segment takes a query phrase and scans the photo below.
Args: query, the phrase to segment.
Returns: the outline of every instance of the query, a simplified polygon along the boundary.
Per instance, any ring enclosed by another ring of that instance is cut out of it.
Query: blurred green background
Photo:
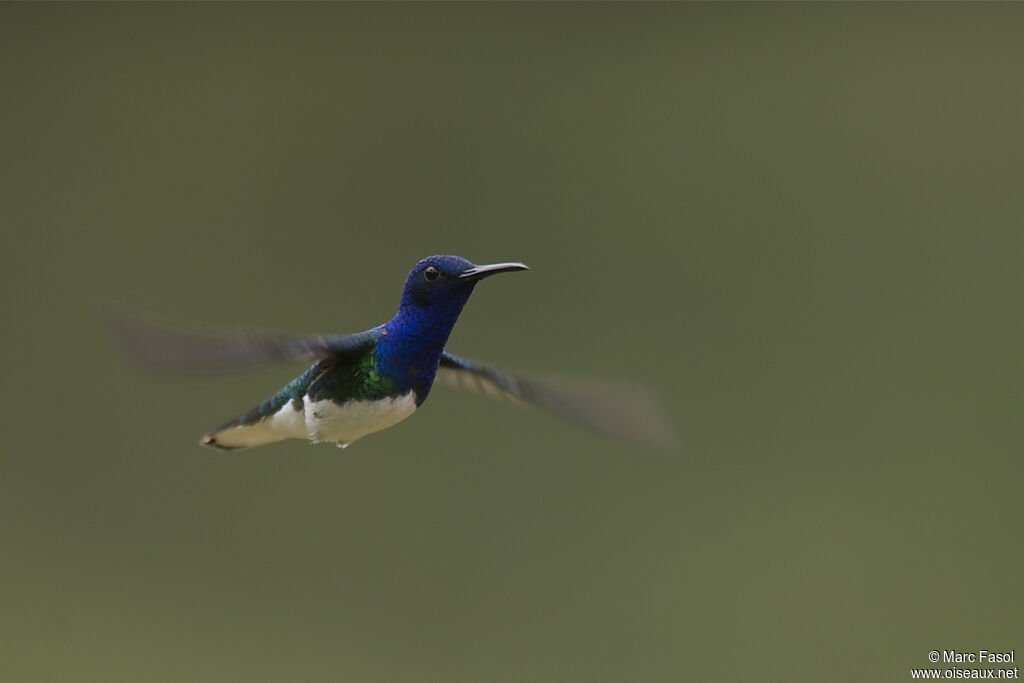
[[[0,681],[834,681],[905,680],[931,649],[1024,649],[1022,618],[1021,274],[1024,152],[1024,6],[943,4],[63,5],[0,6],[1,172],[6,339],[0,492]],[[451,350],[518,369],[641,379],[661,393],[683,445],[666,456],[603,441],[541,414],[438,388],[420,415],[343,451],[292,441],[226,456],[196,446],[199,434],[257,403],[300,369],[292,365],[225,379],[142,375],[121,359],[95,313],[98,302],[114,301],[181,318],[298,331],[359,331],[389,317],[409,266],[430,253],[458,253],[476,261],[525,260],[533,271],[481,285],[452,337]]]

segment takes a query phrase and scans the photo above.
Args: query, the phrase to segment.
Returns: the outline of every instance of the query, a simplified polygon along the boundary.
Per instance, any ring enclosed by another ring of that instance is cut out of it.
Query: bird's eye
[[[432,282],[436,281],[439,277],[440,273],[439,269],[434,266],[430,266],[424,270],[424,277],[428,282]]]

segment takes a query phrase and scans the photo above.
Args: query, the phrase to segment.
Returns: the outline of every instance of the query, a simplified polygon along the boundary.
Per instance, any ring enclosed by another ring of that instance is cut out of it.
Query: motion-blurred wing
[[[240,329],[226,329],[207,326],[155,321],[149,317],[112,309],[105,312],[107,321],[119,344],[127,355],[142,366],[158,370],[193,372],[237,371],[284,360],[300,360],[310,362],[319,358],[344,355],[361,349],[376,339],[376,329],[350,335],[286,335]]]
[[[675,436],[658,402],[650,393],[635,385],[580,378],[529,377],[508,372],[492,366],[444,352],[437,377],[447,384],[478,391],[493,396],[525,401],[604,435],[660,448],[670,448],[675,442]]]

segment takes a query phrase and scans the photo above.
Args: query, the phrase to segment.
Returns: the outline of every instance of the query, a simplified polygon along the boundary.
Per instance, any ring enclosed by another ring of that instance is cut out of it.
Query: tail
[[[222,451],[230,451],[241,450],[282,440],[289,437],[273,429],[268,418],[262,419],[255,423],[249,424],[243,424],[240,418],[228,423],[217,429],[202,436],[198,443]]]
[[[284,387],[270,398],[240,417],[203,436],[199,444],[222,450],[239,450],[291,438],[309,438],[305,422],[304,402],[302,398],[310,382],[322,371],[317,363]]]

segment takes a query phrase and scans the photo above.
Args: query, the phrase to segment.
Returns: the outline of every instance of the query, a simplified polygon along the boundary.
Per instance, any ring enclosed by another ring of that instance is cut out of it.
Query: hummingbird
[[[109,322],[125,351],[143,365],[164,370],[203,371],[245,368],[280,360],[302,360],[311,363],[305,371],[257,406],[200,437],[201,445],[224,451],[240,450],[292,438],[345,447],[366,436],[395,425],[415,413],[427,399],[436,380],[489,394],[535,405],[604,434],[659,447],[670,446],[673,434],[652,395],[632,385],[522,375],[449,353],[445,344],[478,282],[495,275],[530,270],[518,261],[479,265],[455,255],[433,255],[417,262],[405,279],[397,312],[389,321],[359,333],[339,335],[291,335],[247,331],[193,330],[151,323],[122,312],[110,311]]]

